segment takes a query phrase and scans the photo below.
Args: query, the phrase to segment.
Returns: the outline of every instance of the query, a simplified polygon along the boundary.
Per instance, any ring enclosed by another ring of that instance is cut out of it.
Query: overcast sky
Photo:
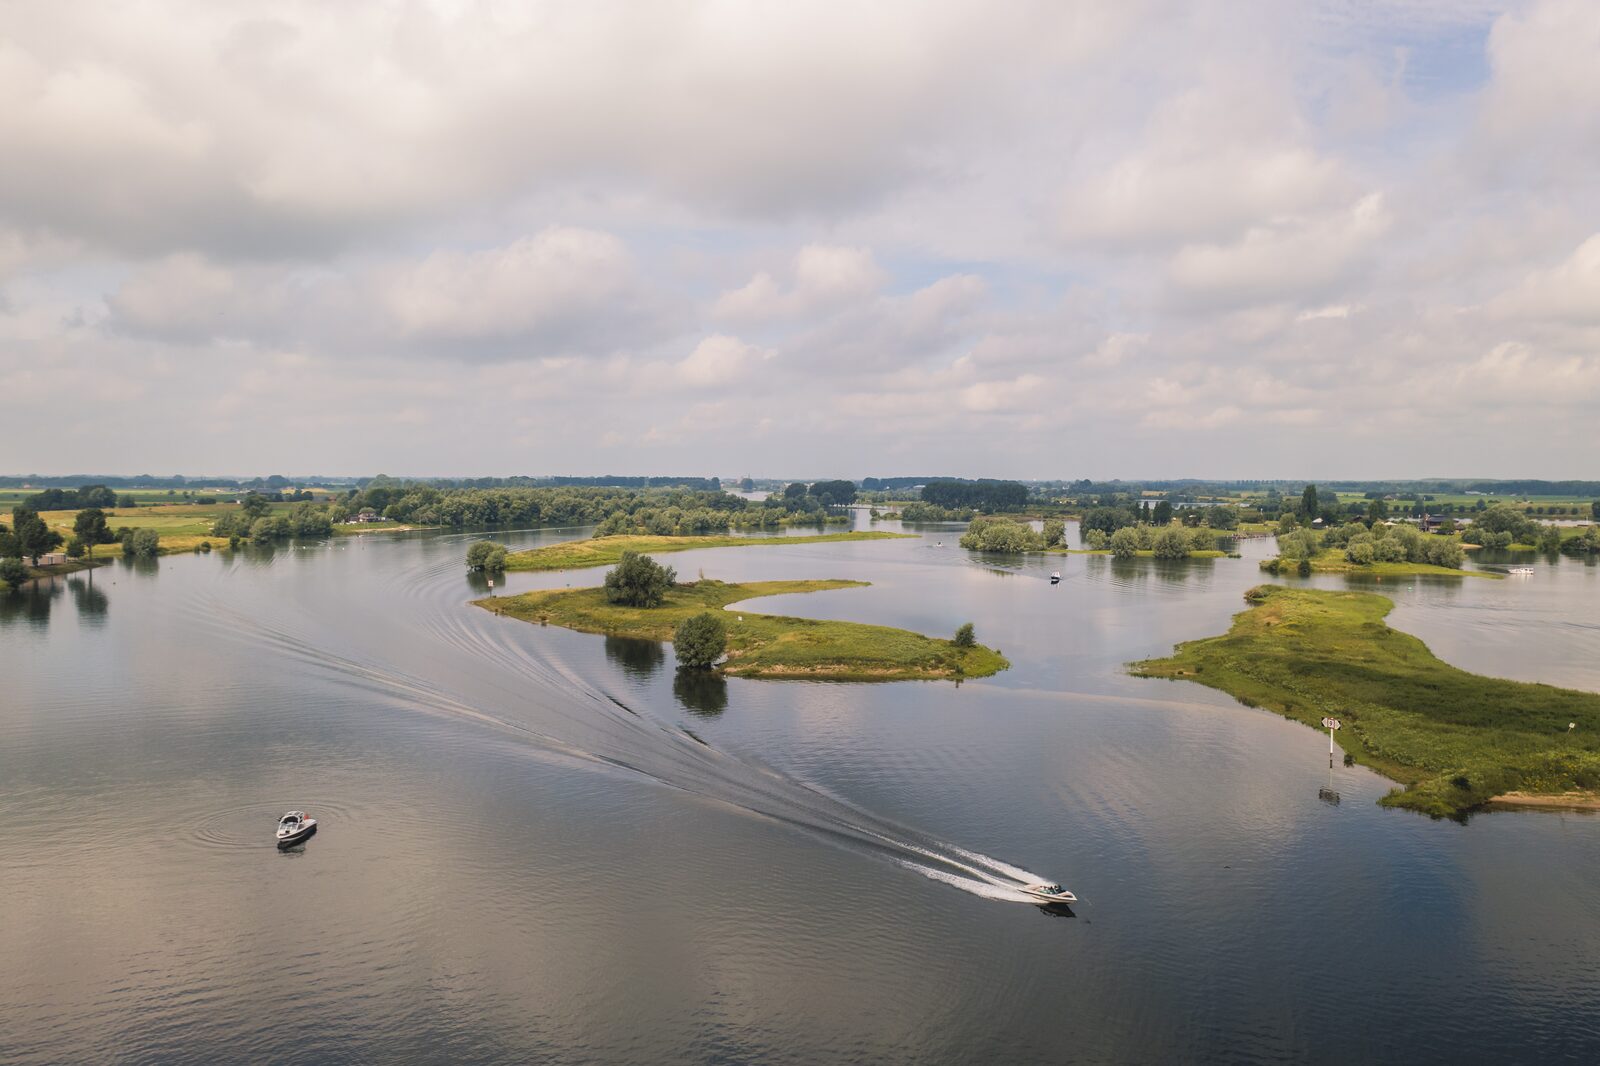
[[[6,4],[0,53],[0,472],[457,474],[628,473],[1069,477],[1596,476],[1594,434],[1600,410],[1600,2],[1433,0],[1013,2],[294,3]]]

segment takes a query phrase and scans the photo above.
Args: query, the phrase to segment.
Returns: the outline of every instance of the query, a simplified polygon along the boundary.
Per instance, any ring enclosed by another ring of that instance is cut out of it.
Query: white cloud
[[[1586,239],[1565,261],[1551,268],[1532,272],[1516,287],[1490,303],[1491,310],[1504,317],[1550,320],[1579,325],[1600,325],[1600,233]]]
[[[712,314],[719,319],[752,322],[760,322],[830,311],[869,298],[881,289],[887,279],[869,249],[812,244],[805,246],[796,253],[791,267],[792,281],[788,287],[781,286],[766,270],[759,272],[741,288],[725,292],[716,300]]]
[[[743,376],[757,364],[774,358],[776,352],[744,343],[736,337],[721,334],[708,337],[701,341],[690,354],[676,366],[677,375],[686,383],[699,386],[711,386],[724,385]]]

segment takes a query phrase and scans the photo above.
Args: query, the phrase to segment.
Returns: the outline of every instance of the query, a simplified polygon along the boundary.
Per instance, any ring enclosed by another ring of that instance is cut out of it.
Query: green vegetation
[[[656,563],[652,558],[634,551],[624,551],[616,566],[605,575],[603,588],[607,602],[625,606],[651,608],[660,606],[666,594],[676,583],[675,569]]]
[[[674,651],[680,666],[692,669],[710,669],[726,651],[726,626],[721,614],[705,611],[690,616],[678,624],[674,632]]]
[[[961,625],[957,630],[953,639],[953,644],[959,648],[970,648],[976,645],[974,625],[969,622]]]
[[[1381,802],[1437,816],[1456,816],[1508,791],[1555,794],[1600,790],[1600,694],[1473,675],[1436,659],[1421,641],[1383,624],[1393,602],[1375,594],[1259,586],[1245,595],[1252,608],[1236,616],[1227,635],[1180,644],[1171,657],[1132,664],[1131,671],[1141,676],[1191,680],[1227,692],[1250,706],[1260,706],[1316,727],[1323,716],[1339,717],[1344,726],[1335,736],[1354,759],[1407,786],[1386,796]]]
[[[1352,522],[1321,532],[1307,528],[1295,528],[1278,537],[1279,557],[1261,562],[1262,570],[1275,574],[1293,569],[1304,574],[1315,572],[1394,574],[1463,574],[1464,548],[1455,537],[1426,534],[1409,525],[1389,525],[1376,521],[1370,527],[1360,522]]]
[[[731,617],[725,613],[729,658],[722,672],[737,676],[801,679],[866,680],[936,679],[989,676],[1010,665],[998,652],[979,645],[963,649],[945,641],[890,627],[759,614],[743,611]],[[554,624],[579,631],[664,641],[673,639],[678,625],[689,617],[756,597],[866,586],[863,582],[841,580],[760,582],[737,584],[705,580],[668,589],[659,608],[626,607],[608,602],[603,588],[542,590],[511,597],[475,601],[481,607],[533,622]]]
[[[507,550],[504,546],[488,541],[479,541],[470,546],[466,554],[466,564],[470,570],[495,572],[504,571],[506,563]]]
[[[893,539],[912,535],[870,531],[853,531],[840,533],[785,537],[731,536],[617,536],[585,540],[568,541],[510,554],[505,568],[512,571],[549,571],[585,568],[616,564],[626,551],[662,553],[721,547],[786,546],[806,544]]]
[[[1046,546],[1043,536],[1032,529],[1031,525],[1005,518],[981,516],[972,520],[959,542],[964,549],[1007,554],[1043,551]]]
[[[973,518],[973,510],[969,508],[948,508],[933,504],[917,501],[904,504],[900,510],[900,518],[906,522],[925,522],[968,521]]]

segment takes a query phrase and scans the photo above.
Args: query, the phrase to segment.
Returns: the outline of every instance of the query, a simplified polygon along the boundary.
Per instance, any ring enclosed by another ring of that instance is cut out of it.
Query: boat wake
[[[778,823],[838,847],[883,860],[984,899],[1032,903],[1021,886],[1051,880],[987,855],[951,845],[881,817],[749,757],[727,753],[680,726],[656,718],[603,691],[540,646],[536,630],[460,604],[460,565],[451,551],[451,562],[410,573],[425,589],[421,628],[431,646],[455,651],[472,662],[472,670],[453,672],[452,692],[387,660],[399,642],[386,640],[380,626],[362,645],[361,635],[316,633],[316,619],[310,612],[267,618],[235,612],[220,596],[196,600],[189,609],[228,621],[218,631],[389,706],[492,730],[514,740],[532,758],[634,776],[746,815]],[[403,622],[414,631],[418,619],[409,616]]]

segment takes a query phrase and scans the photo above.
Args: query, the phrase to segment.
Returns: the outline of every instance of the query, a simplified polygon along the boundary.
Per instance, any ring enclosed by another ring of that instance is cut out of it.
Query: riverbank
[[[1048,554],[1084,555],[1097,556],[1114,556],[1112,549],[1089,549],[1058,547],[1043,549]],[[1194,559],[1208,559],[1237,557],[1237,553],[1209,549],[1207,550],[1191,550],[1181,558]],[[1156,558],[1156,553],[1151,549],[1141,549],[1134,552],[1134,557],[1143,558]]]
[[[1424,643],[1383,623],[1394,603],[1377,594],[1288,588],[1268,585],[1251,590],[1246,597],[1253,607],[1235,616],[1228,634],[1180,644],[1171,657],[1129,664],[1135,675],[1199,682],[1318,729],[1325,714],[1342,720],[1335,739],[1355,760],[1406,786],[1389,794],[1380,802],[1437,816],[1457,816],[1504,796],[1567,796],[1600,797],[1600,694],[1470,674],[1435,658]]]
[[[707,580],[673,586],[659,608],[637,608],[607,603],[602,588],[544,590],[474,601],[478,607],[530,622],[556,625],[583,632],[670,642],[679,622],[705,610],[722,611],[728,637],[728,659],[721,670],[731,676],[783,679],[870,680],[931,680],[985,677],[1010,666],[999,652],[980,645],[960,649],[951,642],[885,626],[759,614],[744,609],[724,611],[727,606],[758,597],[864,587],[866,582],[839,580],[790,580],[734,584]]]
[[[608,566],[619,562],[624,552],[631,551],[653,555],[707,548],[794,545],[909,538],[916,535],[873,531],[855,531],[842,533],[772,537],[717,535],[683,536],[619,535],[562,542],[508,554],[505,569],[509,571],[549,571]]]

